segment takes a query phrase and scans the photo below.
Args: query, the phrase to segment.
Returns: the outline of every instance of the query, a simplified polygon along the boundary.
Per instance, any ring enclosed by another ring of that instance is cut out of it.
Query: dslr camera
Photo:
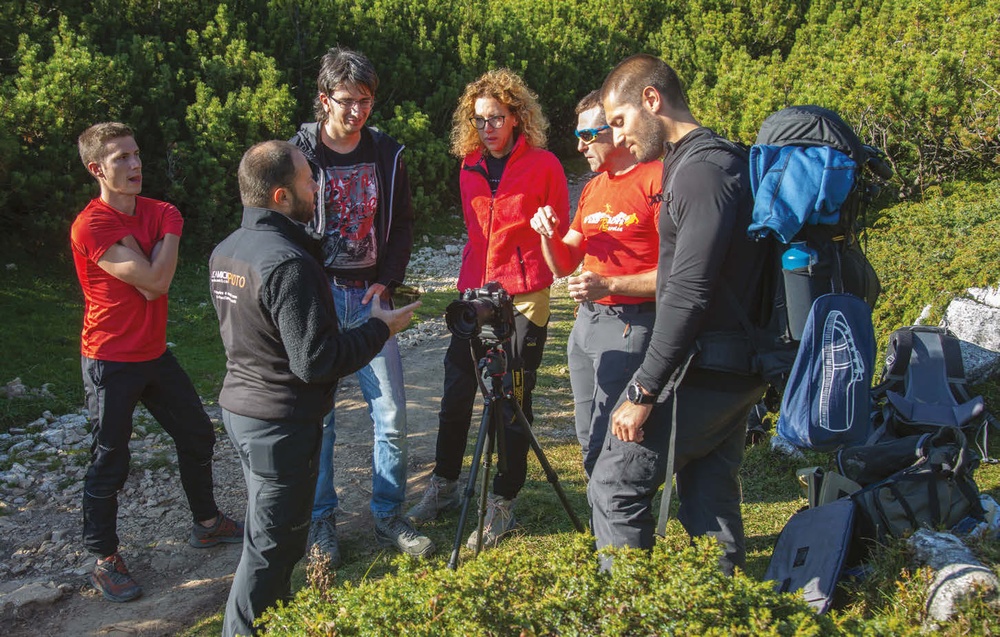
[[[479,289],[465,289],[459,300],[454,301],[447,306],[445,316],[447,328],[456,337],[467,340],[479,335],[485,326],[490,326],[497,341],[508,340],[514,333],[514,311],[512,298],[498,282],[492,281]]]

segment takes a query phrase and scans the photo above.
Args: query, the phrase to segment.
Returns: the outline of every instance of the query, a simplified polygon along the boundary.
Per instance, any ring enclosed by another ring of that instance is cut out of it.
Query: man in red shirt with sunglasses
[[[574,405],[576,431],[582,450],[585,473],[590,476],[604,441],[612,408],[641,363],[655,318],[655,290],[659,235],[657,229],[663,165],[659,162],[638,163],[628,149],[615,146],[598,91],[594,90],[578,103],[577,147],[597,175],[585,185],[570,228],[563,230],[550,206],[539,209],[532,220],[532,227],[541,235],[543,256],[555,276],[568,276],[582,263],[582,271],[568,280],[569,295],[579,304],[567,351]]]

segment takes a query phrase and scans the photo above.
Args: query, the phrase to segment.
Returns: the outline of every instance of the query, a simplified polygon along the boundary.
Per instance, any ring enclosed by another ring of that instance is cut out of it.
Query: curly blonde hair
[[[470,123],[469,119],[474,116],[474,106],[477,99],[485,97],[495,99],[509,109],[518,122],[515,131],[520,132],[526,139],[527,143],[535,147],[544,148],[547,142],[547,134],[549,123],[542,111],[536,94],[530,90],[521,78],[510,69],[502,68],[489,71],[476,80],[468,84],[453,115],[453,123],[450,136],[452,154],[460,158],[483,148],[478,132]]]

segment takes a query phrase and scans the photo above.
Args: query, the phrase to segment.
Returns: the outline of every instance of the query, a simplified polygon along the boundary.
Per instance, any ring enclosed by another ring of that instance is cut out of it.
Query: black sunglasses
[[[612,127],[608,125],[604,125],[596,128],[583,129],[574,131],[575,136],[586,144],[592,143],[596,138],[599,133]]]

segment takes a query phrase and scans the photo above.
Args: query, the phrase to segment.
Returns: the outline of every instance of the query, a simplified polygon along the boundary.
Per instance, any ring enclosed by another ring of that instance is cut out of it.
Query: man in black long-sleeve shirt
[[[304,553],[317,474],[322,418],[332,408],[337,379],[363,367],[379,352],[388,338],[408,325],[419,302],[391,311],[374,304],[368,322],[345,332],[339,332],[332,296],[304,225],[312,219],[317,184],[301,151],[285,141],[268,141],[253,146],[245,153],[239,168],[240,191],[244,207],[242,225],[214,249],[210,261],[212,298],[220,323],[220,331],[227,355],[227,371],[220,397],[225,427],[241,458],[248,494],[244,548],[227,604],[222,635],[254,635],[253,621],[269,606],[289,596],[291,570]]]
[[[603,105],[617,145],[625,146],[642,162],[663,156],[663,197],[659,224],[660,244],[656,297],[656,317],[650,345],[642,364],[612,417],[611,427],[588,487],[598,548],[616,546],[653,547],[653,494],[666,481],[671,429],[676,427],[675,465],[680,506],[678,518],[690,535],[713,535],[723,546],[722,568],[728,573],[745,562],[739,471],[744,449],[744,420],[748,409],[762,394],[765,385],[759,376],[701,369],[697,359],[685,375],[685,362],[701,341],[715,333],[740,334],[742,330],[731,304],[737,301],[746,313],[753,313],[765,254],[745,236],[752,206],[748,161],[739,149],[698,123],[689,110],[677,74],[658,58],[640,54],[624,60],[609,74],[602,88]]]

